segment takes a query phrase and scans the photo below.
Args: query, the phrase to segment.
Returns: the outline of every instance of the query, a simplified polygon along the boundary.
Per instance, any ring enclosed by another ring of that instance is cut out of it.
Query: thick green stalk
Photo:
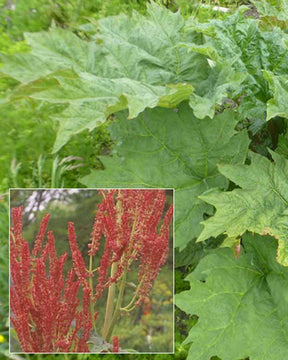
[[[108,330],[110,326],[112,320],[112,316],[114,307],[114,302],[115,296],[116,284],[112,283],[109,288],[108,293],[106,307],[104,324],[102,334],[104,339],[105,338],[106,338]],[[111,267],[111,275],[112,279],[114,277],[117,270],[117,263],[113,263]]]
[[[121,280],[118,297],[116,305],[111,322],[106,334],[103,336],[106,341],[109,342],[115,325],[119,314],[122,303],[124,293],[126,282],[126,271],[125,271]]]

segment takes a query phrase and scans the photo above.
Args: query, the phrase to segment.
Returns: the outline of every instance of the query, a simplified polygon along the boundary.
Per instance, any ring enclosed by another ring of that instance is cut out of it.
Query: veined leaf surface
[[[246,157],[249,141],[246,131],[236,134],[235,129],[236,122],[231,111],[226,112],[213,118],[197,119],[187,104],[183,104],[177,109],[163,109],[159,108],[143,112],[135,120],[127,121],[125,112],[118,122],[111,125],[111,134],[116,143],[113,156],[101,157],[105,170],[95,171],[83,178],[81,182],[88,187],[142,187],[175,188],[176,212],[176,245],[183,249],[189,241],[198,236],[202,228],[201,222],[204,213],[211,214],[212,207],[199,200],[198,196],[214,186],[225,189],[228,183],[224,176],[220,175],[216,166],[219,162],[232,163],[243,163]]]
[[[223,20],[213,19],[206,23],[199,24],[195,18],[188,20],[186,24],[186,31],[196,31],[206,35],[207,39],[205,46],[207,56],[214,60],[219,58],[226,62],[230,61],[233,69],[238,71],[234,76],[242,74],[245,78],[240,87],[236,86],[231,83],[231,91],[235,92],[234,97],[239,96],[239,113],[241,118],[246,119],[255,120],[259,119],[266,120],[266,105],[272,94],[269,90],[267,78],[263,76],[263,70],[268,71],[281,76],[288,73],[288,52],[286,43],[287,41],[287,35],[276,26],[272,31],[263,30],[260,28],[258,19],[247,17],[245,13],[250,8],[244,7],[240,7],[236,13],[229,16]],[[192,98],[201,91],[209,91],[211,84],[205,82],[200,84],[200,89],[196,88],[196,92],[192,94]],[[199,51],[203,52],[203,48],[198,49],[191,43],[190,48],[193,51]],[[218,96],[216,92],[214,96]]]
[[[9,100],[21,97],[29,97],[67,106],[61,116],[54,117],[60,122],[58,134],[54,148],[54,152],[58,151],[69,139],[72,135],[87,129],[91,130],[106,120],[109,115],[120,110],[129,109],[129,118],[134,118],[146,108],[163,107],[174,107],[184,100],[188,100],[197,117],[214,116],[216,105],[221,103],[229,90],[238,88],[246,76],[238,73],[227,62],[223,65],[220,61],[215,68],[208,61],[206,52],[189,51],[183,44],[193,44],[200,47],[204,41],[202,34],[184,32],[185,21],[179,12],[173,13],[153,3],[148,5],[148,15],[144,16],[134,13],[131,18],[123,14],[99,20],[97,32],[94,38],[89,41],[83,40],[67,30],[53,29],[48,32],[25,34],[26,41],[31,47],[31,52],[27,54],[17,54],[11,57],[2,56],[3,65],[1,72],[19,81],[19,86],[11,93]],[[203,88],[203,84],[209,87],[209,93]]]
[[[272,235],[278,239],[278,246],[277,259],[283,265],[288,266],[288,160],[282,156],[271,151],[274,162],[258,154],[251,153],[251,165],[218,165],[220,173],[232,181],[241,188],[229,192],[211,191],[211,193],[204,194],[199,198],[216,207],[216,211],[215,215],[204,222],[204,228],[197,241],[203,241],[211,236],[215,237],[224,232],[230,237],[235,237],[243,234],[246,230],[260,234],[268,234]]]
[[[212,356],[217,356],[222,360],[239,360],[247,357],[251,360],[272,360],[285,359],[287,355],[288,343],[288,268],[281,266],[275,259],[277,242],[273,237],[247,234],[243,238],[244,248],[240,257],[236,260],[231,249],[218,249],[201,260],[195,271],[188,275],[186,279],[190,281],[191,289],[176,295],[176,304],[184,311],[189,314],[196,314],[199,318],[198,322],[190,331],[185,343],[192,343],[187,360],[210,360]]]

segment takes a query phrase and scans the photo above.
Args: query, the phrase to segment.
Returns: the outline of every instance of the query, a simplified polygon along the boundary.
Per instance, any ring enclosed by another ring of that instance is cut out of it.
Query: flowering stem
[[[121,280],[118,297],[116,305],[111,322],[107,332],[104,337],[105,340],[109,342],[113,331],[113,329],[116,323],[120,310],[123,298],[126,282],[126,271],[125,271]]]
[[[108,330],[110,326],[112,320],[112,316],[113,312],[115,295],[116,284],[114,283],[112,283],[109,288],[108,293],[106,307],[105,317],[103,331],[103,337],[106,338]],[[111,267],[111,278],[113,278],[114,277],[117,270],[117,263],[113,263]]]
[[[96,331],[95,318],[94,310],[93,291],[93,279],[92,274],[93,276],[93,269],[92,271],[93,265],[93,258],[91,254],[89,257],[89,279],[90,295],[90,310],[92,325],[93,329]]]
[[[134,303],[138,295],[140,289],[143,283],[143,277],[142,279],[138,285],[134,295],[133,297],[127,306],[123,307],[120,308],[121,311],[125,311],[128,312],[133,310],[136,306]]]
[[[124,292],[124,291],[126,284],[127,266],[124,271],[121,279],[118,297],[116,305],[111,322],[107,331],[103,335],[104,339],[105,339],[109,342],[110,339],[119,314],[122,303]],[[128,250],[129,251],[132,244],[136,226],[137,220],[137,211],[136,211],[134,220],[133,224],[129,241]]]

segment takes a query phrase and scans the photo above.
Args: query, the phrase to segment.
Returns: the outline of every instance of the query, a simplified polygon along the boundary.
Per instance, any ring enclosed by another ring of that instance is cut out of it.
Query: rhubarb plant
[[[176,295],[176,305],[195,320],[184,344],[190,347],[188,360],[276,360],[285,358],[288,347],[288,308],[287,303],[288,267],[288,162],[287,103],[288,43],[284,2],[280,2],[279,9],[271,8],[268,1],[255,1],[259,12],[254,8],[242,7],[222,20],[214,19],[200,23],[194,16],[187,19],[153,3],[149,4],[147,16],[135,13],[130,17],[121,15],[92,22],[86,39],[64,29],[52,29],[48,32],[26,34],[26,40],[31,49],[30,53],[2,57],[2,74],[15,80],[16,84],[3,103],[23,99],[55,104],[54,118],[60,123],[53,151],[57,152],[73,136],[86,129],[92,130],[105,121],[114,144],[111,153],[101,156],[102,170],[91,169],[79,180],[84,186],[98,188],[175,188],[175,207],[176,263],[190,275],[186,276],[191,288]],[[103,203],[102,219],[93,231],[89,252],[92,263],[88,269],[79,255],[73,223],[69,225],[69,234],[76,276],[82,287],[90,289],[90,314],[96,314],[97,301],[104,289],[108,287],[107,314],[103,335],[110,342],[113,326],[121,311],[130,311],[146,297],[151,278],[158,272],[152,243],[148,248],[146,261],[133,245],[124,250],[112,241],[115,228],[122,227],[122,205],[111,206],[108,195]],[[127,249],[130,258],[135,256],[140,259],[139,286],[128,304],[114,303],[117,283],[121,302],[122,285],[130,264],[124,254]],[[98,270],[98,285],[93,285],[93,256],[97,253],[98,241],[103,234],[108,245]],[[278,16],[280,27],[269,28],[260,15]],[[153,275],[142,276],[146,269],[154,269]],[[112,215],[113,227],[103,213]],[[115,349],[119,348],[118,338],[113,338]],[[130,233],[135,233],[131,224]]]
[[[54,149],[55,153],[74,135],[86,129],[92,130],[116,112],[125,109],[129,109],[129,118],[134,118],[147,108],[162,107],[175,107],[181,102],[187,99],[197,118],[213,117],[219,106],[229,98],[239,105],[239,113],[242,119],[247,117],[254,121],[265,116],[266,103],[273,97],[274,90],[270,91],[267,81],[261,71],[271,71],[276,75],[287,74],[287,35],[279,29],[268,31],[261,30],[257,20],[245,16],[246,6],[224,20],[212,20],[206,23],[199,23],[193,18],[185,20],[179,12],[173,13],[153,3],[147,5],[147,16],[134,13],[132,17],[122,15],[99,20],[93,35],[89,41],[80,38],[73,33],[62,29],[52,29],[47,32],[25,34],[26,43],[32,48],[29,53],[0,56],[4,65],[1,69],[3,76],[10,77],[18,83],[4,102],[30,98],[55,104],[54,119],[60,123]],[[63,105],[64,109],[59,116],[59,106]]]

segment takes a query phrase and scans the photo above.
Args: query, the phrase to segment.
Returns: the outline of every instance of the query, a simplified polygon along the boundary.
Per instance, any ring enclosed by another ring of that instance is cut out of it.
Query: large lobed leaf
[[[106,120],[111,113],[128,108],[130,118],[135,117],[147,107],[174,107],[183,100],[190,100],[190,104],[199,118],[214,117],[216,104],[220,104],[230,88],[236,91],[245,78],[234,70],[229,62],[223,64],[219,62],[216,67],[207,60],[209,53],[198,51],[189,51],[183,44],[192,44],[199,47],[204,41],[201,34],[184,32],[185,21],[179,12],[173,13],[153,3],[148,5],[148,15],[144,16],[134,13],[131,18],[122,14],[118,16],[99,20],[99,30],[92,41],[85,41],[67,30],[58,29],[25,35],[26,42],[31,46],[31,52],[27,54],[17,54],[11,57],[3,56],[4,66],[1,71],[19,81],[19,85],[10,96],[10,100],[24,96],[59,104],[68,105],[60,117],[56,117],[60,125],[54,151],[58,151],[69,139],[74,134],[87,129],[91,130]],[[196,94],[192,93],[197,88]],[[209,91],[205,90],[208,85]]]
[[[110,128],[112,136],[116,143],[113,156],[101,157],[105,170],[94,171],[82,179],[82,183],[89,187],[142,187],[175,188],[176,230],[176,245],[183,249],[189,241],[198,236],[202,228],[203,213],[212,214],[212,207],[199,200],[198,196],[209,189],[216,186],[225,189],[228,183],[224,176],[220,175],[216,165],[221,162],[237,164],[243,163],[246,157],[249,141],[246,130],[237,134],[234,130],[236,123],[232,112],[228,111],[212,119],[206,118],[201,120],[196,118],[187,104],[183,104],[177,109],[163,109],[159,108],[143,112],[134,121],[127,121],[126,113],[122,113],[118,122],[112,124]]]
[[[214,250],[213,254],[207,255],[187,278],[190,282],[191,289],[176,295],[176,304],[184,311],[189,314],[196,314],[199,318],[198,322],[191,330],[185,343],[192,343],[187,360],[210,360],[214,355],[223,360],[237,360],[249,357],[250,360],[275,360],[287,358],[288,340],[288,268],[280,265],[275,259],[277,241],[269,236],[264,237],[257,235],[246,234],[243,238],[243,244],[242,253],[239,258],[235,259],[231,250],[226,248]]]
[[[229,192],[223,192],[215,191],[202,195],[201,199],[216,207],[216,214],[204,222],[204,228],[197,241],[202,241],[212,236],[217,236],[224,232],[230,237],[236,237],[243,234],[247,230],[260,234],[270,234],[278,239],[278,245],[277,260],[283,265],[288,266],[288,160],[282,156],[271,151],[274,162],[258,154],[251,153],[251,165],[219,165],[219,172],[240,187]]]

